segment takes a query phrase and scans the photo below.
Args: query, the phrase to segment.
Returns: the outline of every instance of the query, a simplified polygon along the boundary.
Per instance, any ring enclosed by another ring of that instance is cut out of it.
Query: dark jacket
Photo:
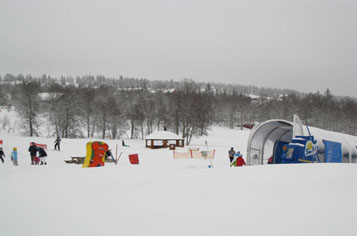
[[[111,157],[109,156],[113,157],[112,152],[111,154],[111,150],[108,150],[106,153],[106,157]]]
[[[3,155],[5,158],[5,155],[3,151],[4,150],[0,150],[0,154],[1,158]]]
[[[229,157],[234,157],[235,153],[236,152],[232,149],[230,149],[228,153],[229,155]]]
[[[39,152],[39,156],[42,157],[46,157],[47,155],[47,154],[43,148],[38,148]]]
[[[28,151],[29,151],[31,156],[36,156],[38,149],[38,147],[34,145],[32,145],[30,146]]]

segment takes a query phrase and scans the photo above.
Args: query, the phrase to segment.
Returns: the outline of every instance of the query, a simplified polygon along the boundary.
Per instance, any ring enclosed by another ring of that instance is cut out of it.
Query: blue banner
[[[323,140],[325,147],[325,162],[328,163],[341,163],[342,161],[342,147],[341,143],[325,140]]]

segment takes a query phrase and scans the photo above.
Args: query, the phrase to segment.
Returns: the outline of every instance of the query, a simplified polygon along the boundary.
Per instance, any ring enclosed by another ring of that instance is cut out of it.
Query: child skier
[[[47,165],[46,158],[47,154],[43,148],[39,147],[39,154],[41,162],[40,165]]]
[[[241,153],[239,151],[235,154],[234,158],[235,157],[234,161],[232,162],[230,166],[232,167],[233,166],[239,167],[240,166],[246,165],[246,164],[243,158]]]
[[[105,160],[109,160],[109,158],[115,162],[115,159],[111,151],[111,149],[110,149],[106,152],[105,159]]]
[[[18,166],[18,158],[17,149],[18,148],[14,147],[12,152],[11,155],[11,159],[13,162],[14,166]]]
[[[3,159],[5,156],[5,154],[2,147],[0,147],[0,158],[2,162],[3,163],[4,163],[4,159]]]

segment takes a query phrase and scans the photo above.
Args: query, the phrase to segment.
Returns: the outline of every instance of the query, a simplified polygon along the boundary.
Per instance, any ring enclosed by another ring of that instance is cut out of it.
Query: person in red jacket
[[[239,153],[241,152],[237,152],[235,155],[235,159],[234,160],[231,164],[230,166],[232,167],[233,166],[239,167],[240,166],[246,165],[246,164],[242,156],[243,155]]]

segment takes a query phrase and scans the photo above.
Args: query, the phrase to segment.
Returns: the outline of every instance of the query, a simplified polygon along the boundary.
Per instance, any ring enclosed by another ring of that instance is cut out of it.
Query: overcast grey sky
[[[155,0],[0,0],[0,74],[13,73],[41,75],[45,73],[53,76],[68,75],[101,74],[107,76],[130,76],[158,80],[191,78],[196,81],[233,83],[251,85],[294,89],[306,92],[323,92],[328,88],[336,95],[357,96],[357,0]]]

